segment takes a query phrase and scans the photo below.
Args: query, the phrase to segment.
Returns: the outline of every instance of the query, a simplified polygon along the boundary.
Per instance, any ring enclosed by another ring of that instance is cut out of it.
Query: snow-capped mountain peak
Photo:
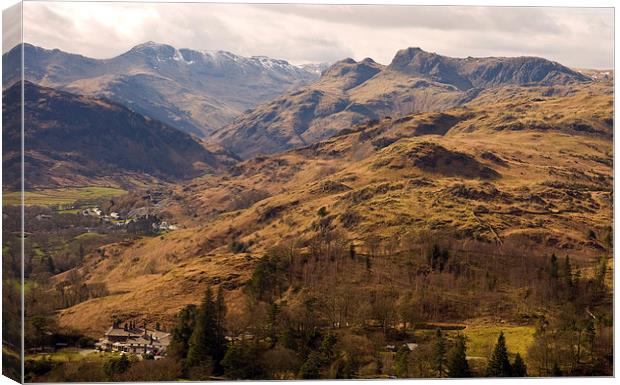
[[[140,55],[154,69],[160,69],[164,66],[170,65],[175,66],[188,66],[201,71],[205,70],[214,71],[221,75],[228,73],[262,73],[267,76],[273,76],[277,77],[284,76],[288,77],[293,76],[305,81],[311,81],[318,77],[327,64],[313,64],[298,66],[294,65],[283,59],[276,59],[265,56],[255,56],[247,57],[223,50],[196,50],[185,48],[178,49],[170,45],[149,41],[131,48],[125,55]]]

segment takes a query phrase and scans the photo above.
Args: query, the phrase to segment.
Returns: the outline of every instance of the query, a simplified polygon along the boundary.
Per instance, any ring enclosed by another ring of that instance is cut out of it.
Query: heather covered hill
[[[217,131],[213,139],[244,158],[259,154],[269,154],[314,143],[327,138],[353,125],[390,116],[395,117],[423,111],[436,111],[462,105],[475,99],[484,90],[510,86],[561,86],[592,81],[589,77],[549,60],[533,57],[499,58],[450,58],[416,48],[408,48],[398,52],[387,67],[368,59],[358,62],[348,59],[337,62],[323,72],[319,81],[279,97],[239,117],[229,125]]]
[[[40,85],[61,89],[74,93],[102,97],[123,104],[144,115],[152,117],[179,129],[202,137],[225,124],[247,109],[267,101],[292,88],[316,80],[320,74],[314,69],[307,70],[284,61],[261,56],[245,57],[224,51],[206,52],[187,49],[178,49],[169,45],[149,42],[134,47],[125,53],[109,59],[94,59],[57,50],[49,50],[24,43],[25,79]],[[3,55],[3,87],[11,86],[19,76],[15,63],[21,55],[21,46],[17,47]]]
[[[25,118],[24,126],[25,160],[25,183],[27,188],[110,183],[114,185],[131,185],[131,181],[149,181],[155,178],[166,180],[180,180],[194,177],[223,168],[222,152],[216,155],[191,136],[154,119],[145,117],[118,104],[102,99],[76,95],[26,82],[24,86]],[[3,92],[5,122],[3,130],[3,161],[6,175],[19,173],[19,153],[10,149],[20,148],[19,96],[21,84],[17,83]],[[5,186],[5,188],[16,188],[19,186]]]

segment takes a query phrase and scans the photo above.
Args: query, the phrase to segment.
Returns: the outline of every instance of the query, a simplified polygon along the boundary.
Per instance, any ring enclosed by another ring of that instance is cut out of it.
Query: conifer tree
[[[508,358],[508,353],[503,332],[500,332],[497,343],[488,364],[487,371],[487,376],[492,377],[510,377],[512,374],[512,368]]]
[[[216,311],[215,317],[216,325],[216,344],[214,348],[214,357],[217,361],[215,366],[217,367],[219,362],[224,356],[226,352],[226,332],[225,328],[226,316],[227,309],[226,308],[222,287],[220,285],[217,292],[215,305]]]
[[[131,365],[131,363],[128,358],[127,354],[123,354],[119,357],[114,357],[105,362],[103,366],[103,369],[110,379],[113,380],[115,375],[121,374],[127,371]]]
[[[315,379],[320,378],[321,372],[322,360],[318,352],[311,352],[305,362],[301,365],[298,376],[302,379]]]
[[[563,376],[563,373],[560,367],[559,366],[557,361],[556,361],[553,366],[551,375],[554,377],[559,377]]]
[[[558,278],[558,262],[555,253],[553,253],[551,257],[551,263],[550,274],[551,278],[556,279]]]
[[[446,342],[441,329],[437,328],[435,342],[433,348],[433,355],[432,359],[437,378],[438,377],[445,377],[446,359]]]
[[[570,300],[574,299],[576,295],[575,288],[575,283],[573,275],[573,271],[569,256],[567,255],[564,262],[564,280],[568,299]]]
[[[527,375],[527,368],[520,354],[518,353],[517,352],[514,362],[512,366],[512,376],[515,377],[526,377]]]
[[[349,255],[352,260],[355,260],[356,258],[356,252],[355,245],[352,243],[351,242],[349,249]]]
[[[334,352],[334,347],[337,343],[337,339],[335,335],[331,333],[325,335],[321,343],[319,350],[328,363],[333,358]]]
[[[187,362],[189,366],[203,366],[208,365],[211,361],[213,364],[214,372],[218,373],[219,364],[225,352],[225,346],[222,346],[222,342],[220,337],[224,332],[218,328],[218,306],[214,300],[211,288],[208,287],[197,315],[193,331],[189,341],[189,345],[187,357]]]
[[[402,378],[406,378],[409,376],[408,371],[408,358],[410,351],[407,346],[403,344],[396,353],[395,358],[395,362],[394,366],[397,377]]]
[[[466,357],[466,342],[464,336],[459,335],[456,340],[456,344],[451,350],[449,355],[447,364],[448,372],[449,376],[455,378],[464,378],[471,377],[471,373]]]
[[[600,256],[596,273],[595,278],[595,282],[598,287],[599,292],[600,291],[604,291],[605,285],[605,278],[607,271],[607,257],[603,255],[604,256]]]
[[[224,372],[228,378],[235,380],[238,379],[254,379],[261,378],[264,374],[260,358],[259,360],[260,348],[252,344],[241,343],[233,345],[228,349],[221,363],[224,369]]]
[[[47,267],[47,271],[53,274],[55,273],[56,267],[55,269],[55,264],[53,259],[51,256],[47,256],[46,263]]]
[[[268,336],[270,340],[270,348],[275,347],[277,340],[277,326],[278,316],[280,312],[280,309],[276,303],[271,303],[267,311],[267,322]]]
[[[595,343],[596,337],[596,329],[594,323],[592,319],[588,319],[586,323],[585,334],[586,332],[586,338],[589,344],[590,355],[590,359],[593,360],[594,358]]]
[[[180,360],[184,359],[187,357],[189,346],[189,341],[193,331],[197,310],[196,305],[188,305],[179,312],[178,318],[178,322],[172,332],[172,336],[169,348],[168,349],[170,356]]]

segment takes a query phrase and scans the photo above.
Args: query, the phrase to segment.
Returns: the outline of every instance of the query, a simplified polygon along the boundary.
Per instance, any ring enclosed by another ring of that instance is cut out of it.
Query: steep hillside
[[[342,126],[359,120],[364,113],[373,113],[369,111],[359,111],[349,101],[348,91],[363,83],[380,72],[383,66],[369,59],[359,62],[349,59],[345,59],[336,63],[323,72],[320,80],[305,88],[284,95],[241,116],[230,125],[216,132],[213,139],[240,156],[247,157],[261,153],[273,153],[294,147],[304,146],[335,134],[338,126],[332,128],[326,121],[336,121]]]
[[[148,42],[134,47],[126,53],[110,59],[98,60],[56,50],[48,50],[28,44],[24,44],[25,79],[44,86],[62,89],[75,93],[103,97],[121,103],[144,115],[149,116],[189,133],[204,136],[230,121],[245,110],[270,99],[291,88],[313,81],[319,77],[316,71],[294,66],[285,61],[262,57],[243,57],[225,51],[203,52],[187,49],[177,49],[169,45]],[[19,76],[14,70],[20,66],[10,65],[19,58],[21,51],[18,46],[3,56],[3,87],[10,86]]]
[[[176,180],[194,177],[221,167],[223,153],[214,154],[190,136],[158,121],[145,117],[122,106],[105,100],[76,95],[26,82],[24,87],[25,115],[24,127],[25,157],[25,183],[27,188],[96,184],[105,183],[130,185],[132,180],[149,180],[156,178],[167,180]],[[5,118],[3,129],[3,166],[7,180],[15,180],[20,171],[20,153],[14,150],[20,148],[20,83],[16,84],[3,92],[3,111]],[[10,189],[19,186],[3,186]]]
[[[398,52],[387,68],[368,59],[358,62],[348,59],[338,62],[323,72],[319,81],[269,102],[240,117],[214,135],[215,140],[245,158],[261,153],[268,154],[313,143],[331,136],[352,125],[389,116],[399,116],[422,111],[434,111],[461,105],[475,99],[482,90],[512,85],[521,86],[561,86],[574,83],[589,82],[590,78],[554,62],[534,57],[500,58],[451,58],[424,51],[418,48],[409,48]]]
[[[547,87],[512,87],[483,91],[475,103],[439,112],[417,113],[360,125],[324,141],[276,155],[256,157],[236,166],[228,177],[206,175],[173,190],[174,198],[161,203],[186,227],[161,237],[143,238],[129,244],[110,245],[88,259],[78,271],[88,282],[107,282],[111,294],[62,310],[59,322],[97,336],[114,316],[171,325],[175,313],[186,303],[199,303],[201,289],[210,284],[225,288],[231,313],[243,305],[242,288],[262,255],[276,244],[286,245],[305,285],[283,294],[289,303],[303,300],[305,294],[326,285],[328,294],[349,286],[368,292],[388,284],[398,290],[410,290],[412,277],[419,276],[421,288],[433,277],[435,285],[441,285],[441,275],[425,277],[424,251],[430,239],[448,239],[456,250],[470,250],[453,263],[492,263],[489,269],[501,266],[524,250],[536,261],[553,252],[567,254],[588,272],[604,246],[601,237],[612,219],[613,99],[610,83],[558,87],[557,94],[549,94]],[[498,309],[485,299],[470,298],[465,291],[443,299],[439,290],[433,298],[453,321],[469,317],[493,316]],[[503,317],[518,317],[519,301],[504,286],[493,295],[502,296]],[[332,265],[322,251],[348,250],[350,245],[367,259],[366,265],[336,256]],[[448,313],[454,303],[471,303],[466,313]],[[504,277],[507,282],[519,279],[518,274]]]

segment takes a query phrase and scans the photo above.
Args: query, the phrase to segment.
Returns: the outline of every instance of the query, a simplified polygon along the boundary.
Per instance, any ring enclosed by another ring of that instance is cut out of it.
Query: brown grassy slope
[[[564,90],[560,96],[548,89],[505,89],[484,95],[492,104],[478,103],[440,113],[420,113],[397,119],[386,119],[317,144],[277,155],[251,159],[237,166],[229,177],[203,177],[177,188],[169,207],[181,207],[187,229],[125,245],[108,245],[104,255],[90,256],[82,270],[92,282],[105,281],[113,294],[75,306],[60,312],[60,323],[97,335],[115,317],[156,320],[170,326],[174,314],[185,304],[198,302],[207,283],[224,284],[232,306],[239,306],[240,286],[249,276],[257,258],[268,248],[287,239],[306,239],[316,233],[317,211],[324,206],[333,227],[341,229],[355,244],[363,245],[370,234],[399,241],[406,232],[424,229],[450,235],[457,239],[485,241],[501,250],[501,244],[519,244],[541,255],[555,251],[569,254],[585,264],[601,251],[600,243],[587,237],[589,229],[599,233],[612,222],[612,100],[608,86],[594,85],[584,89]],[[227,245],[235,238],[251,245],[248,254],[231,254]]]

